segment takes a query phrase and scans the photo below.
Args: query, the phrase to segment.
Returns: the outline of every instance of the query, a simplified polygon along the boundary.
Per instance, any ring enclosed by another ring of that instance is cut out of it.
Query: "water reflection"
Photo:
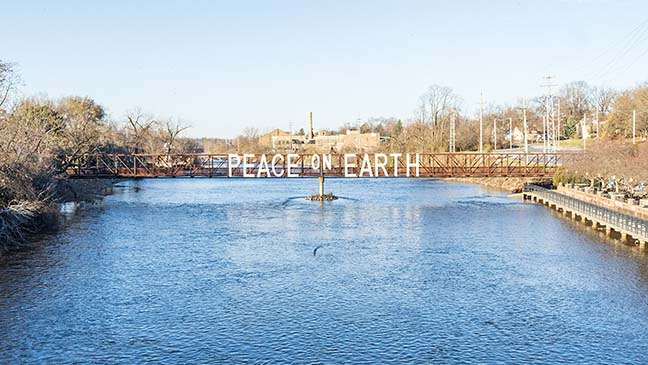
[[[574,362],[645,362],[648,351],[648,258],[643,251],[605,239],[592,230],[557,216],[542,206],[521,202],[479,187],[428,180],[327,180],[327,189],[347,198],[321,205],[298,198],[313,193],[317,186],[313,180],[176,179],[122,182],[101,205],[81,210],[61,233],[32,248],[0,259],[0,363],[44,362],[61,363],[71,362],[128,363],[147,361],[167,363],[279,363]]]

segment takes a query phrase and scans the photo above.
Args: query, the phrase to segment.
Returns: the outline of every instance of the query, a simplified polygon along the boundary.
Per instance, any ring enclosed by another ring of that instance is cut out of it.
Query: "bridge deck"
[[[557,169],[570,155],[569,153],[445,153],[400,155],[388,154],[292,154],[258,155],[231,155],[222,154],[102,154],[88,155],[69,161],[68,176],[76,178],[116,178],[191,177],[233,177],[237,176],[252,177],[314,177],[323,175],[345,177],[410,177],[433,178],[456,177],[552,177]]]

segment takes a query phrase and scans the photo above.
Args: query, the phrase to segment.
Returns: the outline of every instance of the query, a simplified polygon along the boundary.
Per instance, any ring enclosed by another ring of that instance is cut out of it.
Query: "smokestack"
[[[312,112],[310,112],[309,117],[309,126],[308,135],[308,139],[311,140],[314,138],[313,127],[313,123]]]

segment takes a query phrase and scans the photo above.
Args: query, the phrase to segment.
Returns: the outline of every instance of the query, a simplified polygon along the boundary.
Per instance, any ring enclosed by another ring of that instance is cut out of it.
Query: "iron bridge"
[[[72,178],[146,178],[169,177],[315,177],[319,176],[336,177],[410,177],[433,178],[472,177],[534,177],[547,178],[552,177],[560,165],[569,160],[573,153],[480,153],[463,152],[459,153],[426,153],[412,154],[411,160],[417,157],[418,175],[410,160],[405,159],[405,154],[399,154],[401,158],[391,159],[389,154],[269,154],[267,158],[260,154],[246,156],[245,165],[239,159],[236,166],[231,154],[226,153],[204,154],[91,154],[68,160],[67,175]],[[328,165],[323,162],[327,159]]]

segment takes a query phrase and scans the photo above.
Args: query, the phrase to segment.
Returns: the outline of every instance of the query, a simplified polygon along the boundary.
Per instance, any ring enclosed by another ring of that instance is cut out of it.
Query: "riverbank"
[[[530,177],[526,178],[512,177],[467,177],[465,178],[447,178],[446,181],[457,182],[461,182],[474,184],[478,184],[490,187],[504,190],[510,193],[521,193],[526,183],[547,187],[552,185],[552,178],[536,178]]]
[[[637,207],[637,210],[633,210],[607,202],[605,198],[586,197],[581,194],[577,194],[570,188],[559,187],[556,191],[533,186],[529,186],[523,194],[524,200],[533,200],[559,212],[572,219],[582,222],[598,231],[603,230],[611,237],[634,243],[644,249],[648,243],[648,220],[641,218],[643,208]]]
[[[0,208],[0,256],[9,251],[24,246],[34,235],[56,231],[60,228],[62,220],[62,205],[66,203],[75,202],[79,203],[96,201],[112,193],[112,186],[117,180],[110,179],[102,180],[78,180],[62,178],[56,181],[53,197],[40,200],[14,201],[9,203],[6,207]]]

